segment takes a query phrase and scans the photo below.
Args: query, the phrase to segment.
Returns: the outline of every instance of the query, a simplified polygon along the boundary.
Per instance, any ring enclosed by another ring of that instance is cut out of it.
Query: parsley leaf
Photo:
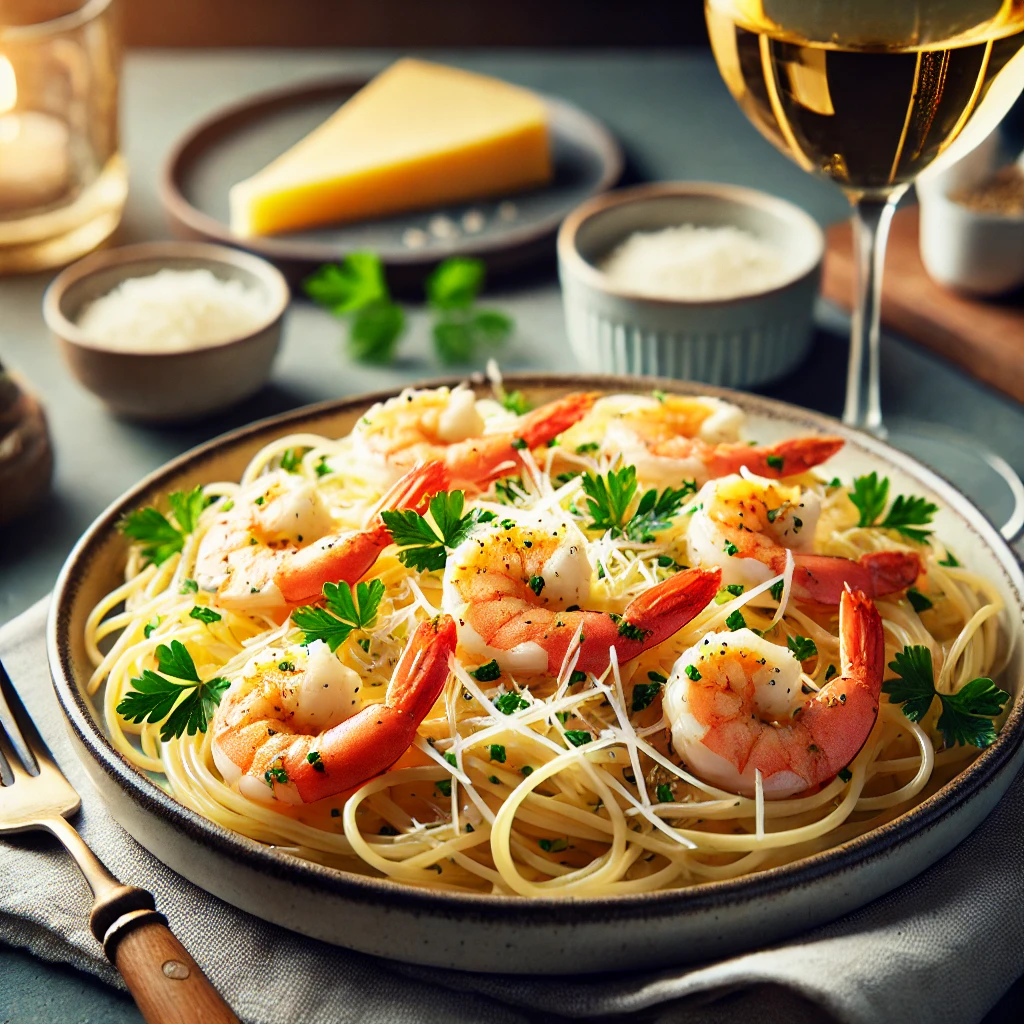
[[[911,605],[916,612],[920,613],[933,607],[933,602],[914,587],[910,587],[907,592],[907,597]]]
[[[937,725],[947,747],[958,745],[988,746],[996,739],[996,730],[992,719],[1000,714],[1003,706],[1010,698],[1009,694],[995,686],[992,680],[986,677],[975,678],[967,683],[955,694],[936,693],[930,652],[924,645],[904,646],[903,651],[896,654],[888,667],[900,677],[883,683],[882,690],[888,694],[893,703],[902,704],[904,713],[911,721],[920,721],[928,712],[937,695],[942,709]]]
[[[495,518],[493,513],[474,508],[463,516],[464,496],[463,491],[439,492],[430,501],[429,510],[434,526],[413,510],[383,511],[381,517],[391,533],[394,543],[403,549],[398,556],[402,564],[420,571],[431,571],[443,568],[447,558],[447,552],[462,543],[476,524],[489,521]]]
[[[493,701],[495,707],[502,713],[506,715],[510,715],[518,711],[529,707],[529,703],[518,693],[511,691],[498,695]]]
[[[505,409],[518,415],[523,415],[531,410],[532,406],[525,397],[522,391],[517,390],[507,394],[503,389],[496,389],[496,393],[500,402]]]
[[[223,616],[214,610],[203,606],[195,605],[191,610],[189,614],[190,618],[209,624],[221,620]]]
[[[493,659],[490,662],[486,663],[475,670],[469,672],[478,682],[490,682],[495,681],[501,677],[501,670],[497,661]]]
[[[949,567],[958,567],[960,564],[956,557],[947,549],[945,558],[939,560],[938,564]]]
[[[430,274],[426,281],[427,302],[436,309],[466,309],[473,304],[484,283],[485,269],[483,262],[476,258],[454,257],[445,260]]]
[[[427,303],[440,314],[432,329],[436,354],[443,363],[470,362],[479,344],[494,344],[503,342],[512,332],[513,320],[499,311],[476,309],[475,301],[484,284],[485,266],[479,258],[453,257],[442,262],[426,280]]]
[[[656,788],[656,798],[659,803],[669,803],[673,802],[673,796],[671,788],[668,784],[659,784]]]
[[[354,595],[349,583],[323,584],[323,594],[326,600],[326,608],[304,606],[294,610],[291,617],[294,625],[303,631],[305,644],[320,640],[326,642],[333,653],[357,629],[369,629],[375,625],[380,602],[385,592],[385,587],[381,580],[375,579],[358,583]]]
[[[656,678],[654,673],[648,675],[652,682],[635,684],[632,693],[631,709],[633,713],[642,711],[649,707],[660,691],[665,680],[660,676]]]
[[[874,471],[868,475],[857,477],[853,483],[853,491],[849,492],[850,499],[859,512],[858,526],[892,529],[911,540],[920,543],[924,542],[931,533],[931,529],[922,529],[930,524],[937,509],[936,505],[921,497],[900,495],[895,498],[887,514],[879,521],[887,505],[890,485],[887,477],[879,478]]]
[[[576,747],[584,745],[591,742],[593,738],[592,734],[586,730],[566,730],[564,734],[569,743]]]
[[[506,749],[504,745],[498,744],[490,744],[488,747],[489,760],[499,763],[506,763]]]
[[[117,526],[121,532],[141,544],[144,563],[159,565],[182,550],[186,536],[194,531],[200,514],[207,504],[201,484],[190,491],[176,491],[167,496],[176,525],[156,509],[150,506],[135,510],[122,518]]]
[[[737,608],[725,619],[725,624],[732,632],[746,627],[746,621],[741,611]]]
[[[302,284],[306,294],[315,302],[331,311],[335,316],[348,319],[348,349],[352,358],[368,363],[385,364],[393,361],[396,346],[407,325],[404,310],[392,302],[379,256],[372,252],[355,252],[347,254],[340,263],[323,265]]]
[[[131,680],[132,690],[127,691],[115,710],[126,719],[137,724],[146,721],[154,723],[164,720],[160,732],[162,741],[187,733],[206,732],[209,720],[231,682],[221,677],[201,682],[188,649],[177,640],[172,640],[170,646],[158,645],[156,653],[160,674],[151,670],[144,670],[141,676]],[[165,676],[171,676],[185,681],[180,684]]]
[[[812,639],[797,635],[798,636],[791,636],[787,638],[787,646],[794,655],[797,660],[801,662],[817,657],[818,651],[815,643]]]
[[[611,531],[617,535],[621,533],[624,524],[627,511],[637,491],[636,470],[635,466],[629,465],[617,470],[613,470],[604,475],[595,475],[588,472],[582,476],[582,485],[586,495],[586,502],[593,521],[587,525],[589,529]]]
[[[643,495],[636,511],[625,527],[624,531],[626,538],[642,543],[654,542],[654,534],[670,527],[672,520],[679,512],[686,498],[696,490],[695,483],[693,491],[689,489],[690,481],[685,481],[683,487],[678,489],[666,488],[659,496],[655,489],[648,490]]]

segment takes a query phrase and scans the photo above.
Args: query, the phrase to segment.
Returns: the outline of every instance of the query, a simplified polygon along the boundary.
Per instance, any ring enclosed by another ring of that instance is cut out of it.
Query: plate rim
[[[259,118],[276,109],[350,89],[357,91],[374,79],[376,73],[354,72],[331,76],[318,76],[262,91],[222,105],[192,125],[178,137],[162,163],[158,181],[158,193],[162,207],[173,224],[212,242],[238,247],[275,262],[330,262],[347,251],[329,243],[289,241],[287,236],[259,236],[247,239],[233,234],[229,225],[190,203],[181,186],[182,178],[194,161],[225,128]],[[537,244],[549,236],[554,236],[569,210],[512,229],[499,238],[466,236],[464,245],[397,251],[381,257],[384,265],[399,268],[427,267],[453,255],[481,257],[511,252]],[[557,116],[573,118],[587,127],[599,141],[602,160],[601,176],[582,201],[586,201],[611,189],[621,178],[626,162],[622,146],[603,122],[570,101],[543,92],[537,93]]]
[[[789,863],[731,879],[648,893],[595,897],[523,897],[515,895],[473,894],[424,889],[301,860],[226,829],[180,803],[119,753],[93,718],[71,674],[69,642],[64,635],[77,577],[88,571],[91,556],[126,509],[184,469],[200,467],[206,459],[266,432],[393,397],[406,387],[452,386],[466,380],[479,387],[488,383],[481,373],[441,377],[315,403],[247,424],[205,442],[164,463],[114,500],[85,531],[62,566],[51,598],[46,627],[47,659],[54,688],[65,719],[92,759],[132,799],[216,853],[244,859],[246,867],[307,888],[327,891],[353,902],[389,905],[419,914],[529,926],[549,923],[556,910],[561,923],[569,926],[636,917],[666,917],[746,904],[884,858],[892,847],[931,829],[995,780],[1010,763],[1024,740],[1024,688],[1020,693],[994,744],[931,796],[889,822],[846,843]],[[1006,611],[1024,618],[1024,568],[1016,553],[977,507],[934,470],[861,430],[848,427],[831,417],[772,398],[699,383],[644,376],[539,373],[507,373],[504,383],[519,390],[537,387],[615,391],[649,391],[653,388],[675,393],[708,395],[739,403],[742,409],[790,424],[847,436],[868,452],[882,456],[938,493],[951,511],[987,544],[1000,564],[1017,602]]]

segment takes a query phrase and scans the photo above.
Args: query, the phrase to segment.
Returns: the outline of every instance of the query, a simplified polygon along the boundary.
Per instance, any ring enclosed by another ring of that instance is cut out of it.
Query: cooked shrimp
[[[508,519],[479,527],[449,557],[444,574],[443,607],[458,621],[460,645],[473,655],[496,660],[502,667],[517,674],[558,673],[577,629],[583,624],[578,670],[600,673],[609,666],[609,649],[614,647],[623,662],[666,640],[704,609],[719,591],[720,570],[691,569],[661,582],[630,603],[621,615],[580,609],[589,600],[592,571],[583,535],[571,519],[545,515],[520,515],[518,522]]]
[[[441,459],[448,468],[455,486],[470,489],[482,488],[499,474],[514,472],[521,463],[520,450],[540,447],[570,427],[592,407],[595,395],[587,393],[574,393],[539,407],[498,432],[487,433],[473,392],[465,388],[427,390],[406,390],[399,396],[369,410],[352,434],[372,458],[397,468],[404,468],[421,459]]]
[[[213,719],[213,759],[224,780],[248,798],[267,802],[275,797],[287,803],[306,803],[343,793],[386,771],[410,748],[419,726],[442,691],[449,675],[449,658],[457,645],[453,620],[443,616],[421,624],[413,635],[387,689],[384,702],[359,706],[360,676],[342,664],[323,642],[266,650],[250,660],[223,697]]]
[[[798,600],[826,605],[838,605],[845,583],[876,598],[910,587],[922,571],[922,563],[915,553],[891,551],[864,554],[858,561],[812,553],[814,535],[821,508],[819,497],[812,491],[762,478],[734,475],[707,482],[692,502],[696,507],[686,532],[690,560],[696,564],[721,566],[724,584],[757,585],[785,571],[787,548],[794,553],[793,595]]]
[[[675,752],[698,777],[733,792],[751,797],[755,791],[755,771],[760,770],[765,798],[780,799],[806,791],[828,781],[850,763],[865,742],[875,722],[884,668],[884,638],[881,616],[866,595],[848,589],[843,593],[839,615],[841,674],[804,701],[802,697],[799,662],[789,650],[769,642],[747,629],[709,635],[677,660],[665,689],[664,707]]]
[[[716,398],[666,395],[661,398],[632,395],[617,395],[600,399],[568,440],[570,446],[596,442],[601,452],[636,466],[638,478],[648,485],[677,486],[682,479],[694,479],[700,485],[710,479],[737,472],[744,466],[758,475],[775,478],[800,474],[832,457],[843,445],[843,439],[831,436],[812,436],[788,439],[767,446],[750,446],[739,439],[745,416],[738,407]]]
[[[202,590],[216,591],[216,603],[226,608],[274,613],[288,605],[318,599],[326,582],[357,582],[372,566],[381,552],[392,540],[378,514],[365,529],[338,532],[329,509],[314,482],[280,471],[260,478],[261,491],[252,499],[236,499],[232,508],[221,513],[203,536],[197,556],[194,578]],[[431,496],[448,486],[447,471],[437,461],[412,468],[383,498],[378,509],[414,508],[422,513]]]

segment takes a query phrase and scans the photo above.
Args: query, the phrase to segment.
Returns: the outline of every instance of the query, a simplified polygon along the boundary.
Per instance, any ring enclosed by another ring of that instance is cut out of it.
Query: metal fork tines
[[[55,817],[61,818],[78,810],[80,802],[77,794],[58,769],[14,689],[7,673],[0,663],[0,833],[41,826],[59,835],[62,826],[51,827],[49,823]]]
[[[146,1020],[154,1024],[240,1024],[236,1017],[167,926],[166,919],[156,911],[152,894],[144,889],[120,884],[109,872],[66,818],[80,809],[79,795],[56,766],[4,669],[0,663],[0,835],[37,828],[47,830],[61,842],[81,870],[96,896],[89,922],[92,931],[125,980]]]

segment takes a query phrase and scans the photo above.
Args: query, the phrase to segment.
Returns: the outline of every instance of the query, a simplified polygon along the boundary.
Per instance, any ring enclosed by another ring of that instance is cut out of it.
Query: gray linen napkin
[[[473,1022],[489,1024],[591,1018],[653,1022],[800,1022],[828,1018],[846,1022],[929,1021],[962,1024],[980,1020],[1024,968],[1024,777],[1019,779],[982,827],[929,872],[861,911],[789,943],[712,964],[645,973],[547,978],[472,974],[398,964],[312,941],[247,915],[198,889],[151,857],[113,821],[70,748],[48,676],[44,645],[45,601],[0,630],[0,656],[54,756],[82,796],[82,811],[74,823],[102,860],[122,881],[149,888],[180,938],[246,1024],[327,1024],[331,1022]],[[85,970],[114,985],[121,982],[87,929],[90,893],[71,861],[47,836],[26,836],[0,842],[0,941]]]

